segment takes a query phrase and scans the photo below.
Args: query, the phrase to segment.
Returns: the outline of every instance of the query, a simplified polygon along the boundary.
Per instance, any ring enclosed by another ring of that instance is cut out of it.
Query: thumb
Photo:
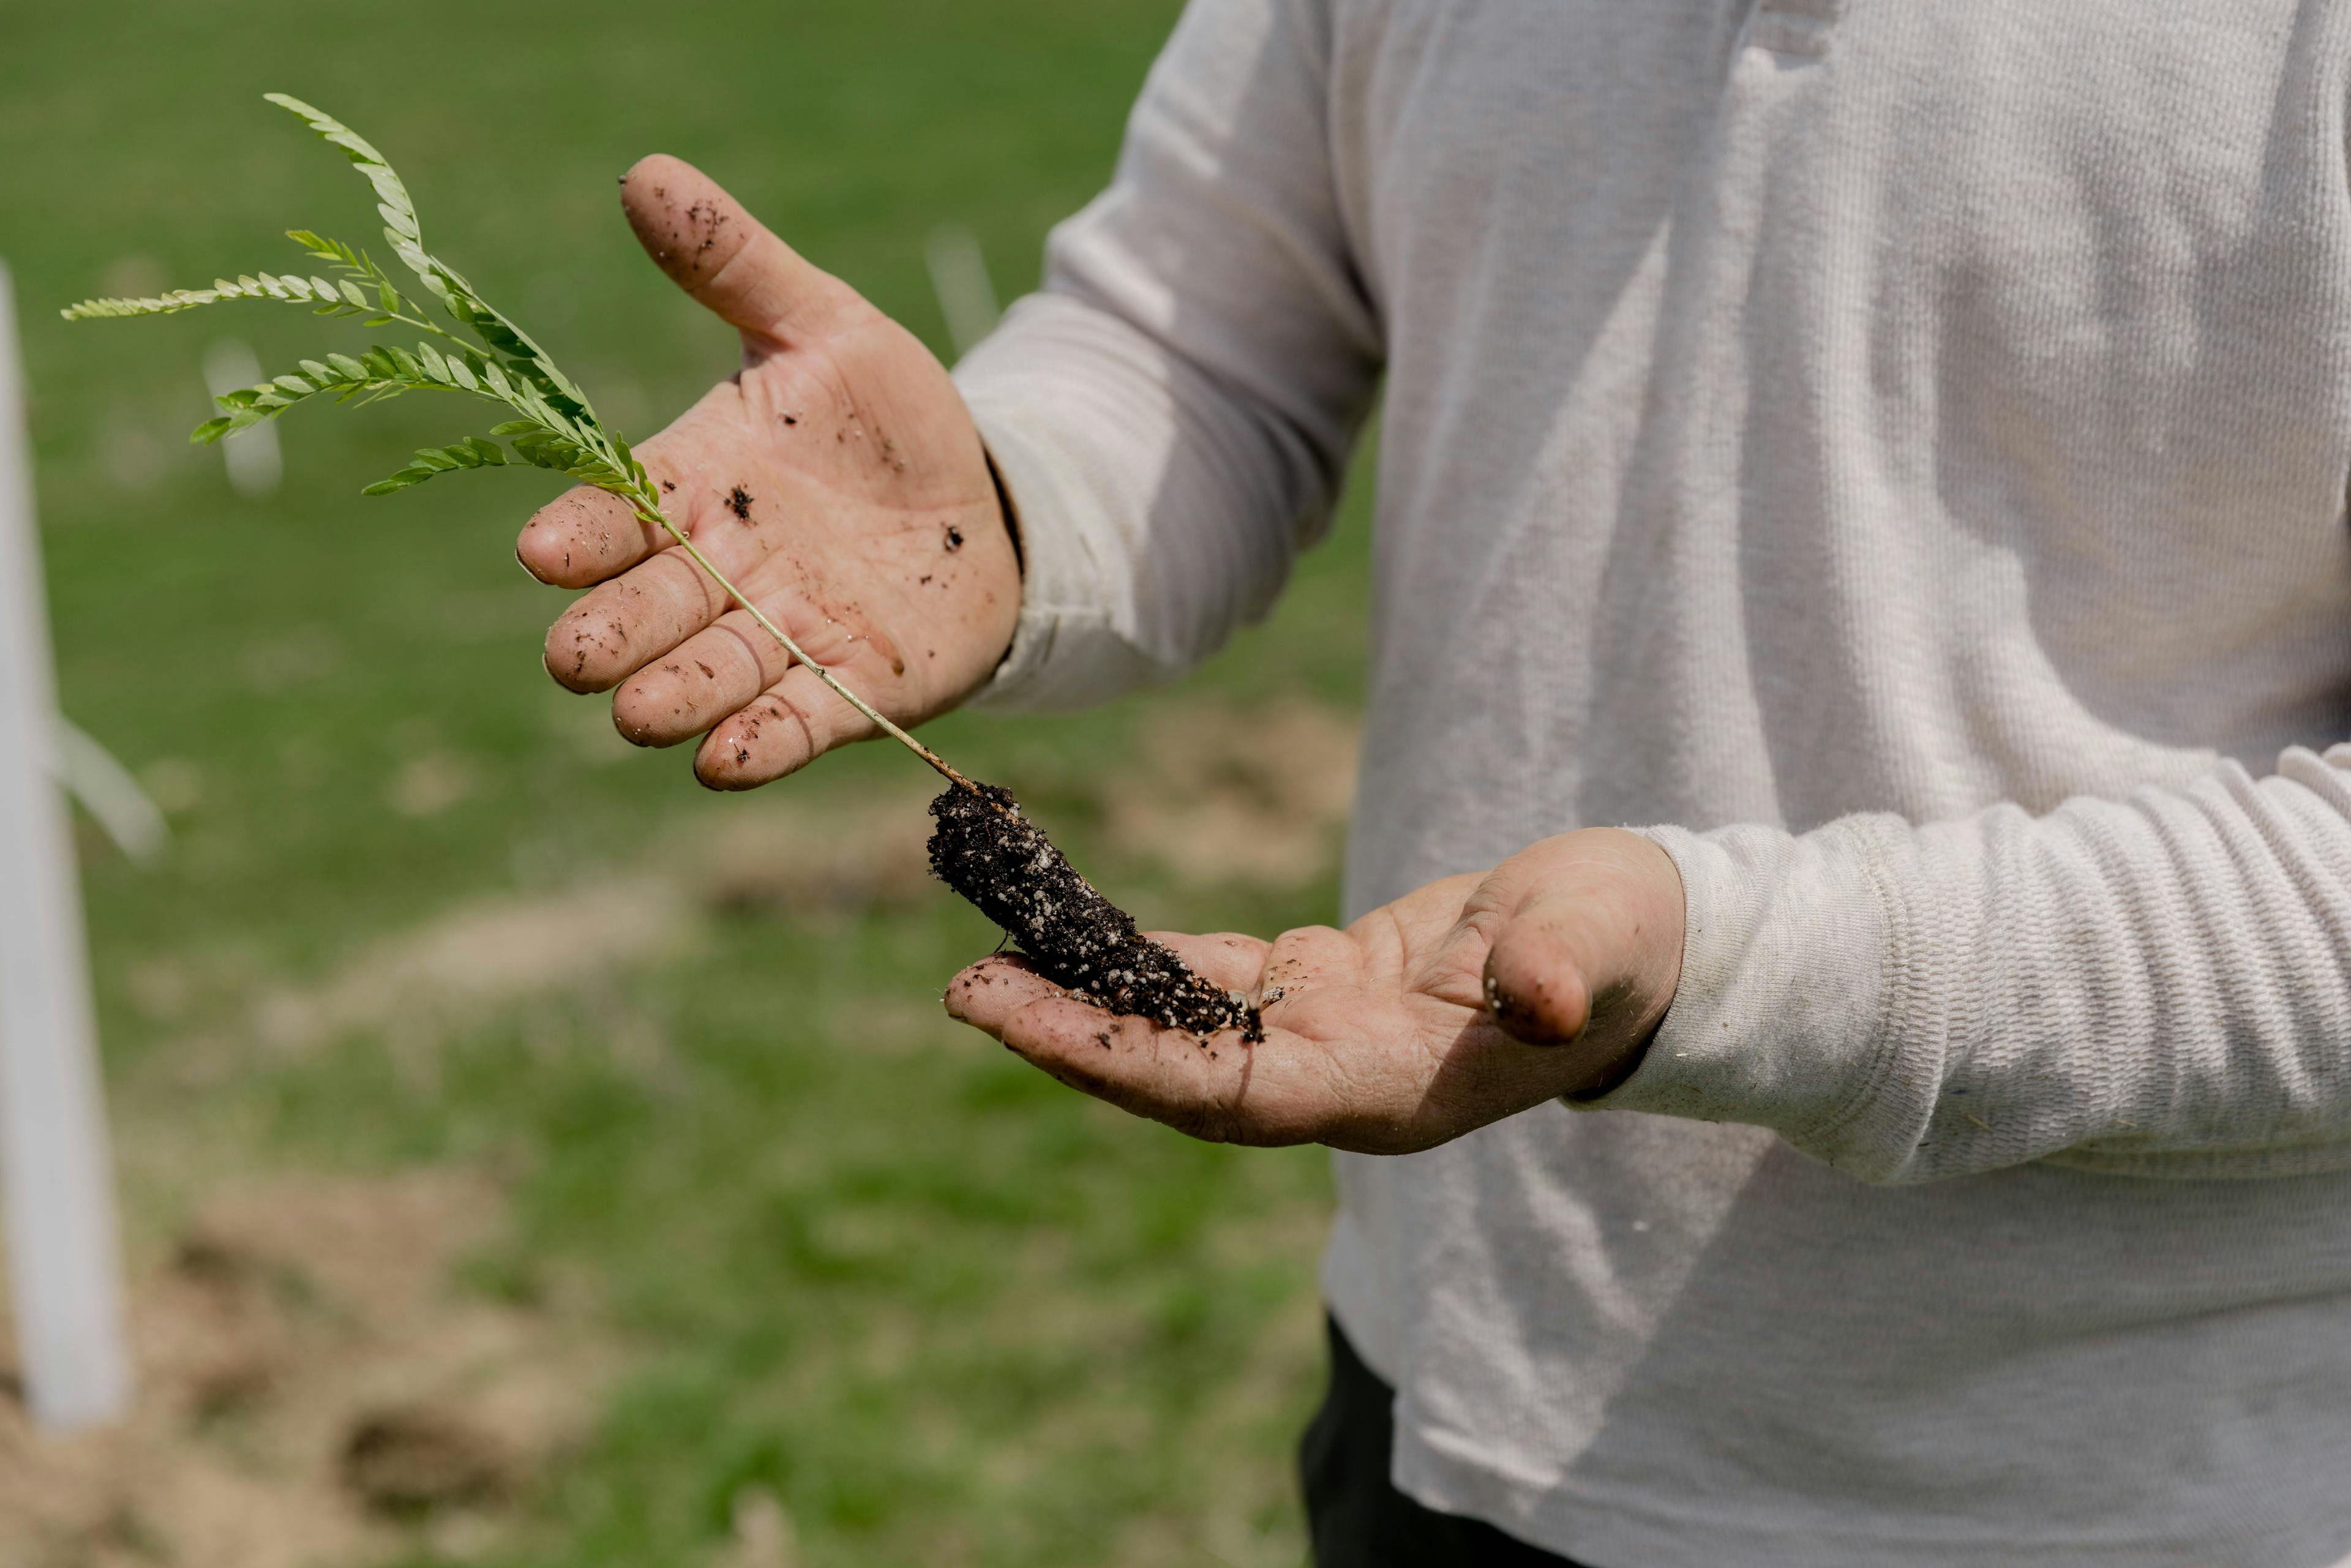
[[[1573,1047],[1580,1061],[1578,1092],[1594,1092],[1619,1082],[1635,1067],[1677,991],[1685,932],[1684,890],[1672,857],[1645,836],[1612,829],[1586,830],[1545,841],[1497,868],[1483,894],[1501,918],[1494,930],[1484,965],[1485,1001],[1499,1027],[1525,1044]]]
[[[1484,976],[1485,998],[1497,1024],[1509,1035],[1530,1045],[1557,1045],[1573,1041],[1591,1020],[1592,998],[1583,935],[1562,901],[1538,897],[1522,905],[1499,929],[1489,951]]]
[[[669,277],[701,304],[747,336],[789,340],[826,337],[871,307],[845,283],[813,266],[753,217],[718,184],[692,165],[667,154],[654,154],[638,162],[621,181],[623,210],[641,245]]]

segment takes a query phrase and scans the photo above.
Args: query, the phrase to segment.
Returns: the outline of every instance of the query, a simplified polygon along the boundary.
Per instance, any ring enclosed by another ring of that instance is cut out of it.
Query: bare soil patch
[[[15,1395],[0,1400],[0,1563],[44,1568],[348,1568],[397,1550],[420,1533],[448,1542],[493,1536],[556,1454],[584,1433],[616,1356],[576,1326],[542,1312],[484,1301],[452,1289],[453,1269],[500,1229],[504,1207],[490,1182],[465,1172],[428,1171],[380,1178],[280,1178],[229,1188],[204,1206],[135,1280],[131,1313],[141,1392],[132,1418],[112,1431],[57,1440],[32,1430]],[[13,1368],[13,1347],[0,1333],[0,1364]]]
[[[254,1032],[265,1042],[284,1051],[311,1049],[348,1033],[380,1030],[395,1041],[480,1019],[500,1006],[666,956],[691,935],[687,899],[674,881],[650,876],[622,879],[540,897],[497,897],[463,904],[412,930],[372,944],[314,986],[277,989],[263,998],[253,1013]]]
[[[929,791],[917,789],[893,790],[856,805],[831,801],[811,806],[753,796],[702,829],[670,856],[696,899],[721,913],[794,917],[906,908],[935,895],[920,828]]]
[[[1287,892],[1310,885],[1336,866],[1342,832],[1351,812],[1361,737],[1357,720],[1307,699],[1291,697],[1258,710],[1206,702],[1173,707],[1155,718],[1143,738],[1139,758],[1120,775],[1104,797],[1110,840],[1122,852],[1156,863],[1178,882],[1196,888],[1238,884]]]

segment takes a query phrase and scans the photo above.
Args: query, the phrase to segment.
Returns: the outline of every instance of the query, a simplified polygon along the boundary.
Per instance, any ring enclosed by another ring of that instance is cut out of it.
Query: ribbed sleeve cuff
[[[1683,966],[1677,998],[1642,1063],[1624,1083],[1604,1096],[1573,1103],[1578,1109],[1630,1110],[1770,1127],[1803,1150],[1867,1179],[1887,1179],[1908,1150],[1907,1130],[1883,1124],[1912,1118],[1884,1092],[1894,1064],[1888,1014],[1896,934],[1880,853],[1886,832],[1904,826],[1890,819],[1854,819],[1802,839],[1770,828],[1731,828],[1702,835],[1670,827],[1642,830],[1674,859],[1684,884],[1687,909]]]

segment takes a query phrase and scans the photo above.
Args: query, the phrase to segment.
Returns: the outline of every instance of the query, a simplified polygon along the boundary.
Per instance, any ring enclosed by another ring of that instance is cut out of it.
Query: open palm
[[[1631,1071],[1668,1007],[1679,972],[1682,895],[1677,873],[1661,850],[1635,834],[1597,829],[1546,840],[1485,874],[1436,881],[1341,930],[1308,926],[1269,942],[1237,935],[1158,936],[1212,984],[1246,994],[1263,1008],[1264,1040],[1251,1045],[1235,1030],[1205,1038],[1111,1014],[1009,958],[988,959],[960,973],[947,991],[947,1009],[1070,1085],[1205,1140],[1259,1145],[1318,1142],[1360,1153],[1397,1154],[1426,1149],[1553,1097],[1607,1089]]]
[[[951,707],[983,682],[1009,642],[1020,596],[1017,556],[979,436],[945,369],[919,340],[841,281],[805,262],[698,171],[671,157],[643,160],[623,180],[623,208],[648,254],[693,297],[741,331],[743,366],[637,452],[664,493],[664,510],[743,591],[816,659],[895,722],[914,724]],[[701,735],[695,773],[714,788],[749,788],[789,773],[833,746],[870,737],[874,727],[789,657],[674,545],[613,497],[583,487],[544,507],[522,531],[517,555],[545,582],[590,589],[550,629],[545,654],[550,674],[577,692],[612,690],[615,726],[635,743],[664,747]]]

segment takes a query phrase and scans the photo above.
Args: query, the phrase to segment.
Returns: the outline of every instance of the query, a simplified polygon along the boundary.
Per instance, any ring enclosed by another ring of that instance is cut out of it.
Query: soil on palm
[[[1040,830],[1022,816],[1011,793],[998,785],[950,786],[929,807],[937,823],[928,846],[933,873],[992,919],[1017,942],[1022,954],[1046,977],[1118,1014],[1144,1017],[1165,1027],[1203,1035],[1237,1028],[1251,1042],[1263,1039],[1258,1009],[1198,977],[1171,949],[1140,934],[1134,917],[1098,893]]]

